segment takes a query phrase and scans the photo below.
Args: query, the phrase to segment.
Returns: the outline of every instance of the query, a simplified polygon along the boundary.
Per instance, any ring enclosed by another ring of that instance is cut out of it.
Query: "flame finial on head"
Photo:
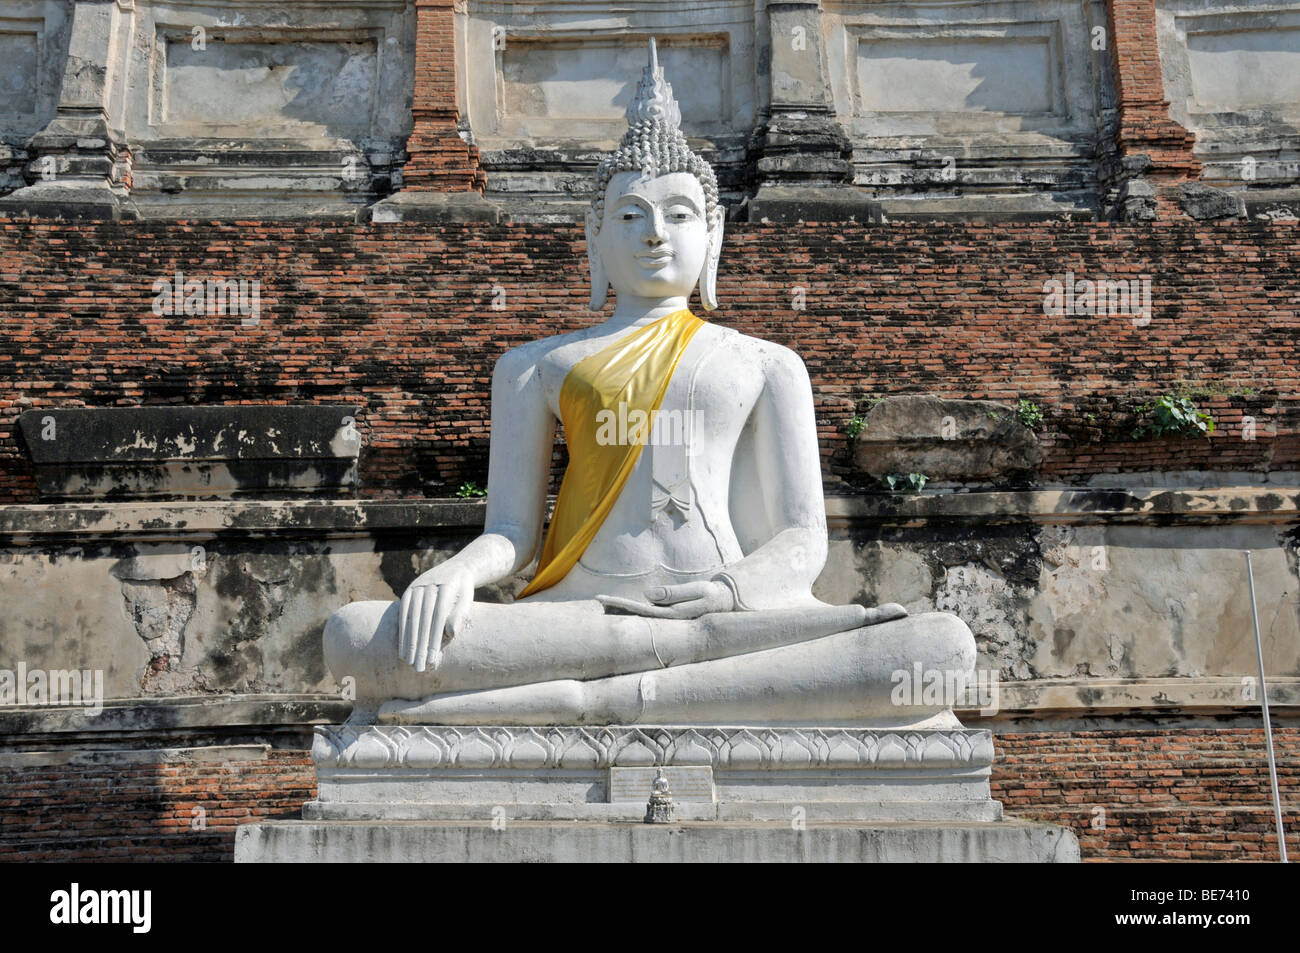
[[[671,86],[665,79],[663,68],[658,65],[656,41],[652,36],[649,40],[649,60],[635,93],[626,110],[627,119],[630,126],[635,126],[643,122],[658,119],[675,129],[679,128],[681,118],[679,106],[674,97]]]

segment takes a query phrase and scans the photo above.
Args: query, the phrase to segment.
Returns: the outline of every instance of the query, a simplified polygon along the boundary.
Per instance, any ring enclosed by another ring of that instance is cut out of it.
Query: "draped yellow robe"
[[[685,309],[663,317],[623,337],[573,366],[562,384],[558,407],[570,455],[536,573],[519,598],[534,594],[558,583],[576,564],[615,504],[640,456],[675,369],[688,344],[705,322]],[[644,427],[629,426],[612,441],[611,428],[600,423],[615,420],[645,420]]]

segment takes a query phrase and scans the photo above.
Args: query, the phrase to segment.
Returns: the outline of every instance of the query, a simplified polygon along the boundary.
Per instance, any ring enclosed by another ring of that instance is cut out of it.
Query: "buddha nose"
[[[653,247],[665,243],[668,238],[662,213],[655,208],[647,222],[649,229],[645,237],[646,243]]]

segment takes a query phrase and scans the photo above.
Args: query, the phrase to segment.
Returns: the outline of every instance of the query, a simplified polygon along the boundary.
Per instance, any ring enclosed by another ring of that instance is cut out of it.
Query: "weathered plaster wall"
[[[391,598],[415,577],[417,564],[426,567],[455,551],[466,539],[467,529],[429,514],[464,511],[454,504],[379,505],[383,516],[359,504],[216,504],[117,504],[5,510],[11,545],[0,556],[6,610],[0,638],[5,653],[35,669],[104,669],[106,697],[121,698],[218,693],[259,694],[332,693],[338,683],[325,669],[321,653],[321,629],[332,609],[358,598]],[[386,524],[384,531],[371,528],[371,516]]]
[[[133,152],[133,201],[141,213],[228,215],[256,194],[261,218],[280,213],[347,212],[389,190],[411,128],[414,17],[409,3],[399,0],[331,3],[327,5],[238,3],[227,9],[201,4],[144,0],[137,4],[120,122]]]
[[[625,129],[622,110],[641,73],[646,38],[654,36],[683,109],[684,131],[715,167],[730,215],[778,220],[896,218],[979,220],[1142,217],[1173,206],[1141,178],[1192,143],[1180,122],[1195,132],[1208,183],[1248,191],[1259,202],[1188,206],[1197,218],[1297,213],[1294,66],[1297,10],[1284,0],[1161,3],[1158,13],[1118,0],[1000,0],[996,3],[839,0],[774,3],[721,0],[703,5],[651,0],[615,7],[593,0],[543,0],[523,6],[498,0],[364,0],[207,3],[196,0],[10,0],[0,18],[0,197],[28,185],[9,207],[28,214],[119,218],[366,218],[392,191],[487,190],[489,204],[429,201],[432,217],[571,222],[582,215],[595,163]],[[1178,178],[1197,179],[1196,163],[1174,159]],[[1146,62],[1159,31],[1159,63]]]
[[[1279,703],[1300,704],[1300,490],[1294,486],[1188,491],[1055,491],[830,498],[832,540],[828,564],[814,592],[829,603],[900,601],[912,611],[944,610],[959,614],[977,635],[980,668],[998,671],[1005,708],[1032,712],[1182,708],[1250,708],[1240,680],[1257,674],[1241,549],[1253,549],[1266,664]],[[482,504],[426,502],[234,502],[79,504],[0,508],[1,668],[104,669],[107,698],[127,700],[210,694],[338,696],[340,677],[323,666],[320,635],[328,614],[351,600],[397,598],[415,576],[453,553],[481,527]],[[508,601],[530,576],[527,571],[478,595],[490,601]]]
[[[1290,679],[1300,674],[1300,586],[1298,582],[1295,489],[1242,488],[1207,491],[1085,491],[921,497],[904,512],[926,515],[912,523],[899,513],[865,516],[873,508],[859,500],[833,500],[830,510],[838,530],[818,594],[828,602],[898,600],[911,611],[943,610],[959,614],[976,633],[981,667],[997,670],[1013,707],[1119,705],[1142,694],[1128,679],[1149,683],[1148,703],[1194,705],[1187,691],[1210,703],[1216,690],[1236,691],[1256,667],[1243,550],[1252,550],[1260,610],[1268,671]]]
[[[53,119],[61,88],[70,35],[72,0],[10,0],[0,10],[0,169],[0,195],[26,185],[23,175],[28,161],[33,158],[26,149],[27,141]]]
[[[460,108],[484,159],[490,194],[505,193],[515,214],[527,214],[528,199],[547,198],[554,210],[534,213],[540,218],[575,219],[575,209],[565,199],[586,200],[597,160],[616,145],[627,126],[624,112],[646,64],[646,37],[657,37],[660,61],[682,109],[682,129],[714,164],[723,194],[733,203],[742,198],[748,138],[755,124],[764,88],[756,43],[756,19],[753,3],[735,0],[704,4],[646,2],[616,7],[590,0],[533,3],[526,6],[494,0],[471,0],[457,19],[456,49],[461,71]]]
[[[398,186],[412,123],[414,10],[408,0],[364,0],[324,4],[239,2],[217,5],[185,0],[140,0],[134,3],[16,0],[0,11],[0,92],[1,186],[6,193],[29,183],[30,209],[113,208],[112,215],[227,217],[234,214],[353,217],[358,208]]]
[[[911,2],[873,3],[846,0],[827,4],[828,71],[838,117],[854,142],[855,182],[875,188],[890,215],[907,214],[910,205],[941,207],[935,198],[994,194],[1009,209],[1086,213],[1098,212],[1097,153],[1108,115],[1114,111],[1114,93],[1107,47],[1091,42],[1095,28],[1107,29],[1104,3],[1080,1],[916,4]]]
[[[1268,192],[1294,183],[1300,174],[1300,7],[1282,0],[1161,0],[1157,5],[1160,55],[1171,116],[1197,134],[1196,151],[1204,163],[1203,180],[1224,188],[1247,192]]]

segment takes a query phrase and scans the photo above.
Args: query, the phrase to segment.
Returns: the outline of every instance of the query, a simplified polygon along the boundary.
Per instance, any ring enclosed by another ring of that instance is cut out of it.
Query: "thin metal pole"
[[[1280,863],[1288,863],[1273,741],[1265,676],[1265,671],[1258,617],[1250,551],[1244,551],[1251,603],[1253,623],[1259,673],[1259,685],[1268,755],[1271,787],[1280,857]]]

